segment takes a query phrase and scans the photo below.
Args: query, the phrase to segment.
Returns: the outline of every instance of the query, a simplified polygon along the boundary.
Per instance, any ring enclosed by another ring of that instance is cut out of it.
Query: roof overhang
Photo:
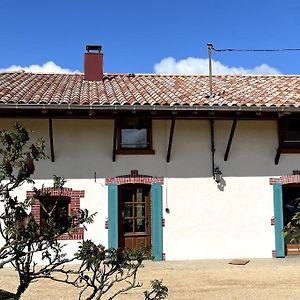
[[[295,114],[300,113],[300,107],[288,106],[268,106],[211,106],[207,105],[203,106],[173,105],[175,106],[163,105],[89,105],[53,104],[49,105],[45,104],[25,104],[8,103],[4,104],[0,104],[0,117],[10,117],[14,116],[23,117],[28,117],[33,116],[42,118],[52,116],[50,117],[85,118],[114,118],[119,114],[137,114],[145,116],[150,116],[154,118],[162,118],[178,116],[178,118],[203,118],[222,117],[231,119],[236,117],[243,118],[257,118],[261,117],[270,118],[277,118],[284,115]]]

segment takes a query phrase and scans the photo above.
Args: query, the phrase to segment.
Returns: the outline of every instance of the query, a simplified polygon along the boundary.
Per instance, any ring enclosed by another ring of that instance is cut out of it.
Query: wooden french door
[[[122,249],[128,249],[133,250],[141,248],[151,249],[151,208],[150,185],[136,184],[120,185],[118,190],[119,200],[119,247]]]
[[[284,226],[286,226],[292,219],[295,214],[300,211],[300,185],[298,184],[288,184],[283,186],[283,212]],[[291,236],[289,236],[285,238],[285,254],[288,255],[300,255],[300,244],[290,243]]]

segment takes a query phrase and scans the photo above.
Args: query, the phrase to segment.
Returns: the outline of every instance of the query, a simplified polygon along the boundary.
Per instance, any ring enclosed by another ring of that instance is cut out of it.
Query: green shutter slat
[[[118,247],[118,188],[117,184],[111,184],[109,185],[108,186],[108,247],[117,249]]]
[[[274,205],[275,229],[275,243],[276,257],[285,257],[284,241],[283,232],[283,206],[282,189],[282,185],[278,184],[273,184]]]
[[[163,240],[162,219],[162,189],[161,184],[157,183],[153,183],[151,191],[152,195],[152,209],[151,213],[152,217],[152,237],[151,235],[152,243],[152,255],[154,259],[154,260],[158,261],[162,260],[163,252]]]

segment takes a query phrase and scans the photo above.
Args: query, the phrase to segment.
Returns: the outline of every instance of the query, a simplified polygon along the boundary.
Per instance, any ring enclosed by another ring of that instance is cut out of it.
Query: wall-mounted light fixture
[[[218,185],[219,182],[220,184],[220,182],[222,178],[222,173],[218,166],[216,168],[215,166],[214,173],[214,179]]]

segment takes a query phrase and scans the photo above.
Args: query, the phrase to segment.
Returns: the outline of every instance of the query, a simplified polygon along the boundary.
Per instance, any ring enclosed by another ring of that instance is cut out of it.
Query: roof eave
[[[0,104],[0,109],[11,109],[34,110],[38,109],[53,110],[90,110],[115,111],[119,110],[128,111],[214,111],[225,112],[234,111],[263,112],[300,112],[300,107],[290,106],[247,106],[246,105],[240,106],[211,106],[207,105],[201,106],[190,106],[186,105],[182,106],[178,105],[169,106],[167,105],[163,106],[159,105],[94,105],[62,104],[23,104],[7,103],[5,104]]]

